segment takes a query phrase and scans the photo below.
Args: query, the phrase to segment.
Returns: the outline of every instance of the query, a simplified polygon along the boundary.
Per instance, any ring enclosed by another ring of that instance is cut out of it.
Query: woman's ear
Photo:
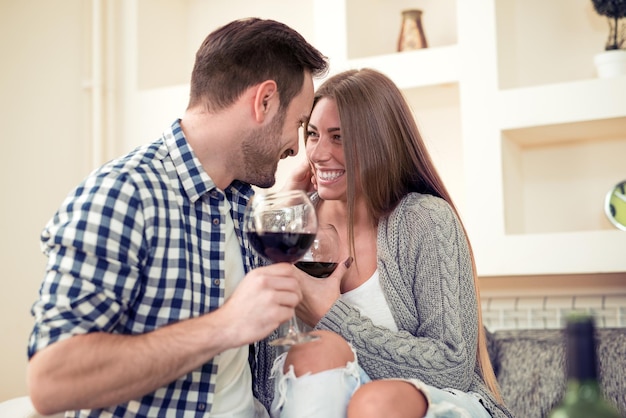
[[[272,80],[266,80],[258,85],[254,99],[254,112],[255,120],[260,123],[263,123],[267,117],[278,109],[279,101],[276,82]]]

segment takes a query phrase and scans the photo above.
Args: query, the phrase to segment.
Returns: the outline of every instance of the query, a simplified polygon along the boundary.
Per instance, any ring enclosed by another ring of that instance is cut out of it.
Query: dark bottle
[[[621,418],[617,409],[603,396],[600,386],[597,371],[597,360],[594,336],[594,323],[592,317],[588,315],[578,314],[569,317],[565,331],[565,342],[567,374],[567,383],[564,397],[560,404],[549,413],[549,418]]]

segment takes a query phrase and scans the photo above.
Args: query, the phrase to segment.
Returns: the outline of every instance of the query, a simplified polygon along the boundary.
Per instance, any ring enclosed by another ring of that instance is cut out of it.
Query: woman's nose
[[[309,152],[309,159],[313,161],[322,161],[327,160],[330,156],[330,151],[329,142],[324,138],[320,138],[320,140],[313,144]]]

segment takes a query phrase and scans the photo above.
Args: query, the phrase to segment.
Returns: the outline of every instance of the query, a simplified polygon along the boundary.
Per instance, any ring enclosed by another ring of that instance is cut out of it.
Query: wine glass
[[[247,205],[244,217],[244,230],[252,247],[263,257],[274,263],[284,262],[295,263],[304,255],[314,241],[318,227],[317,218],[315,208],[306,193],[300,190],[282,192],[276,192],[265,194],[258,194],[252,197]],[[289,346],[318,339],[313,335],[299,331],[295,315],[290,320],[287,335],[271,342],[271,345]]]
[[[300,260],[295,263],[296,267],[304,271],[310,275],[319,278],[325,278],[332,274],[338,264],[339,252],[339,238],[336,228],[331,224],[323,224],[318,226],[318,230],[314,241],[309,249]]]

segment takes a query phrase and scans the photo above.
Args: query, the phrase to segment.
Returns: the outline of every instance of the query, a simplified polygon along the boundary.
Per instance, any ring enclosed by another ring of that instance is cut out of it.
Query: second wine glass
[[[339,238],[336,228],[331,224],[320,224],[317,233],[312,245],[300,260],[296,262],[296,266],[310,275],[319,278],[325,278],[332,274],[337,267],[339,255]]]

